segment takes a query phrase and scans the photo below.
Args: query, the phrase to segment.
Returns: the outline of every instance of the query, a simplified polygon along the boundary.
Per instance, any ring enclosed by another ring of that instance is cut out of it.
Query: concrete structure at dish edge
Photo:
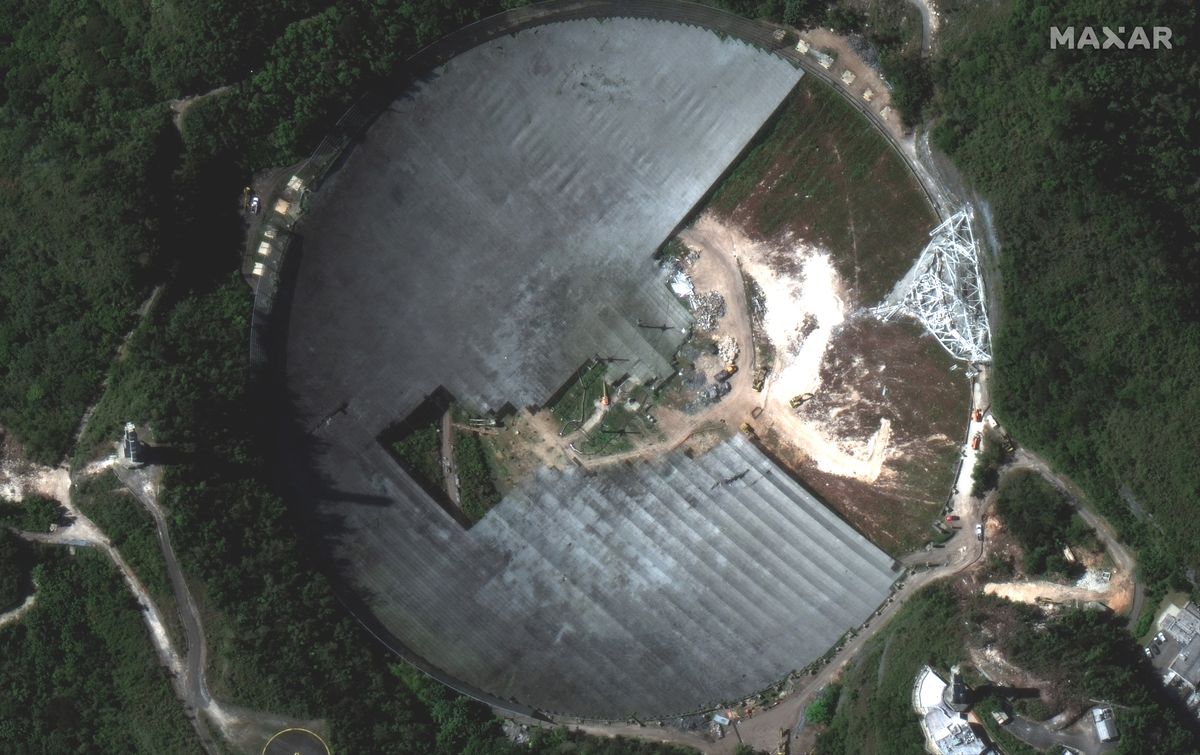
[[[699,28],[646,20],[610,19],[549,24],[486,43],[456,58],[397,99],[319,192],[299,230],[302,242],[288,301],[285,370],[298,443],[289,456],[338,573],[386,636],[431,667],[482,692],[547,711],[599,718],[654,717],[694,710],[756,691],[822,655],[844,632],[872,616],[897,576],[892,561],[738,436],[696,460],[679,453],[594,474],[543,470],[466,531],[396,465],[376,437],[439,387],[480,408],[540,405],[590,356],[626,358],[643,380],[660,376],[689,321],[650,256],[726,169],[799,80],[800,72],[778,57]]]

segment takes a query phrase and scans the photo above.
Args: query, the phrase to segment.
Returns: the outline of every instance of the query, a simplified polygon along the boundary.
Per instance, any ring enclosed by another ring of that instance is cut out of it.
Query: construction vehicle
[[[717,374],[716,379],[719,382],[725,382],[738,371],[737,365],[730,363],[719,373]]]
[[[767,373],[767,369],[764,367],[759,367],[755,372],[752,383],[752,387],[756,392],[760,392],[764,389]]]
[[[814,394],[810,392],[796,395],[790,399],[789,404],[793,409],[798,409],[806,402],[813,398]]]
[[[743,422],[740,426],[741,432],[749,438],[756,439],[757,435],[753,427],[747,422]]]

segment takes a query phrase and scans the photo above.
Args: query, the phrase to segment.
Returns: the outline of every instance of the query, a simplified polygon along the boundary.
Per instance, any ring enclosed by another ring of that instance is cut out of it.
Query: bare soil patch
[[[712,213],[705,213],[679,237],[703,259],[721,255],[734,260],[762,292],[765,311],[762,328],[771,345],[770,370],[762,393],[746,396],[760,405],[752,418],[722,411],[729,428],[748,420],[766,448],[841,514],[887,551],[898,553],[915,548],[930,538],[930,526],[951,488],[968,408],[961,375],[945,352],[914,323],[882,323],[849,307],[849,294],[826,251],[788,236],[772,241],[759,241]],[[742,403],[739,391],[727,405],[730,410]],[[797,396],[809,396],[796,408],[791,405]],[[726,319],[735,317],[739,307],[732,307]],[[738,317],[738,330],[749,327]]]

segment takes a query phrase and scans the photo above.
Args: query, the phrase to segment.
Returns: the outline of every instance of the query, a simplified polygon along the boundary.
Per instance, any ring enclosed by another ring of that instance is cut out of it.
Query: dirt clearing
[[[919,546],[932,533],[930,526],[951,488],[967,406],[962,374],[936,343],[911,323],[882,323],[853,309],[852,298],[828,251],[787,233],[774,241],[759,241],[712,212],[705,212],[679,238],[703,258],[721,254],[737,264],[761,295],[763,334],[770,345],[770,369],[762,393],[756,395],[762,411],[752,417],[728,417],[729,422],[749,421],[770,452],[794,471],[829,504],[885,549],[897,553]]]

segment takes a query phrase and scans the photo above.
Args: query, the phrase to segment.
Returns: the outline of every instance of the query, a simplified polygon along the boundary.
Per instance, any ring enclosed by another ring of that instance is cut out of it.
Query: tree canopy
[[[1072,0],[1049,7],[1022,0],[949,7],[946,28],[955,28],[935,66],[939,116],[934,136],[989,201],[999,240],[999,317],[995,321],[995,406],[1019,439],[1040,451],[1081,484],[1130,539],[1142,546],[1141,569],[1153,581],[1175,581],[1200,566],[1200,542],[1176,522],[1194,519],[1200,499],[1200,472],[1189,431],[1190,409],[1200,401],[1200,186],[1195,179],[1200,170],[1200,99],[1194,83],[1200,60],[1196,45],[1197,5],[1169,0],[1143,2]],[[1110,25],[1114,19],[1172,27],[1174,50],[1049,50],[1050,25]]]

